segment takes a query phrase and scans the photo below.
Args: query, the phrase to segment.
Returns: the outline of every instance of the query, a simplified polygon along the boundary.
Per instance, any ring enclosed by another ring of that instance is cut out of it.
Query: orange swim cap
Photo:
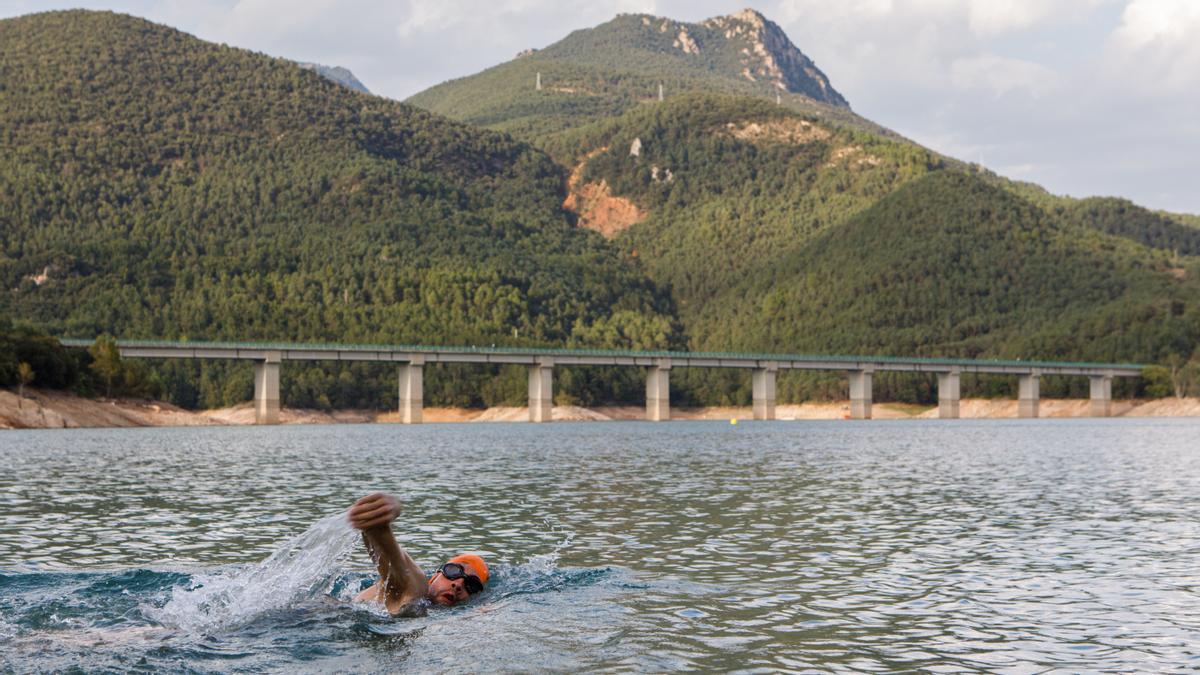
[[[464,565],[478,577],[482,583],[487,584],[489,577],[489,573],[488,568],[482,557],[474,554],[461,554],[450,559],[446,562],[458,563]]]

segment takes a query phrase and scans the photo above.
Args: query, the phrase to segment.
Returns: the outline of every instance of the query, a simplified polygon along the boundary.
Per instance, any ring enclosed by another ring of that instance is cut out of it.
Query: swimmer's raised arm
[[[348,518],[353,528],[365,531],[371,528],[388,525],[398,517],[401,509],[399,501],[395,496],[376,492],[358,499],[349,509]]]
[[[424,574],[396,541],[391,524],[400,514],[400,502],[396,497],[382,493],[374,493],[358,499],[349,510],[348,519],[353,527],[362,531],[364,542],[376,565],[380,576],[380,581],[359,595],[358,600],[383,601],[389,612],[396,613],[402,611],[404,607],[426,596],[428,585]]]

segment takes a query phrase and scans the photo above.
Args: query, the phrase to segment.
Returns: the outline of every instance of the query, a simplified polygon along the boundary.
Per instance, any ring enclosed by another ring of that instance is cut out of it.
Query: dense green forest
[[[842,128],[755,99],[695,94],[546,137],[544,148],[565,164],[585,159],[582,180],[604,183],[649,214],[613,241],[642,260],[654,280],[673,292],[693,349],[1096,360],[1160,362],[1174,355],[1187,361],[1200,338],[1199,230],[1119,199],[1069,200],[946,162],[916,145]],[[748,383],[739,375],[707,373],[679,380],[702,401],[731,390],[735,401],[747,400]],[[933,380],[891,375],[877,385],[880,396],[933,401]],[[779,391],[783,399],[829,395],[836,377],[791,375]],[[1002,394],[1011,391],[1011,381],[968,384],[967,393]],[[1084,383],[1051,383],[1046,393],[1077,393]]]
[[[219,362],[110,363],[104,349],[64,350],[49,336],[170,339],[512,345],[1062,359],[1182,364],[1200,359],[1200,231],[1194,217],[1154,213],[1121,199],[1068,199],[944,158],[853,115],[833,89],[823,101],[809,98],[824,78],[793,79],[777,105],[774,84],[742,76],[741,36],[725,37],[731,25],[664,24],[629,15],[487,72],[440,86],[412,100],[494,130],[464,125],[411,106],[347,90],[283,60],[207,43],[168,28],[116,14],[73,10],[0,21],[0,385],[18,384],[22,362],[41,384],[92,393],[161,394],[184,406],[212,407],[247,400],[252,390],[250,366]],[[292,406],[389,408],[396,404],[396,372],[384,364],[289,364],[283,371],[283,401]],[[527,395],[523,368],[428,367],[425,396],[429,405],[521,404]],[[581,227],[563,206],[570,172],[637,206],[643,218],[610,240]],[[644,382],[633,369],[557,368],[555,388],[560,403],[641,402]],[[671,374],[676,404],[745,404],[751,398],[747,373],[683,368]],[[781,375],[780,401],[845,395],[839,373]],[[926,376],[890,373],[876,379],[876,397],[932,403],[935,384]],[[1011,395],[1015,380],[967,378],[964,394]],[[1083,395],[1083,379],[1046,379],[1046,395]],[[1167,394],[1161,374],[1117,392]],[[699,52],[674,45],[685,27]],[[654,93],[659,81],[671,93],[660,103]]]
[[[606,181],[614,193],[631,199],[651,215],[626,233],[620,243],[641,258],[659,281],[670,286],[680,300],[684,317],[763,265],[764,259],[805,244],[810,236],[864,209],[904,183],[942,166],[941,159],[920,148],[852,131],[834,130],[806,117],[755,99],[688,94],[649,108],[632,110],[614,122],[586,127],[550,138],[545,145],[552,155],[570,163],[578,160],[567,152],[607,148],[589,157],[582,175],[584,181]],[[640,147],[638,156],[632,156],[629,149],[636,139]],[[746,137],[745,130],[759,128],[757,137]]]
[[[794,344],[800,350],[831,349],[835,352],[1044,359],[1163,362],[1178,354],[1186,360],[1200,341],[1200,264],[1190,258],[1185,278],[1174,273],[1175,256],[1054,217],[971,175],[941,170],[907,185],[837,228],[824,232],[800,250],[780,257],[727,294],[728,302],[709,302],[688,325],[705,326],[704,337],[715,345],[736,341],[750,349],[773,344]],[[1052,385],[1046,393],[1085,395],[1083,381]],[[979,391],[998,394],[1001,381],[994,378]]]
[[[349,91],[288,62],[209,43],[139,19],[110,13],[58,12],[0,21],[0,313],[62,335],[89,337],[105,332],[128,338],[202,339],[663,347],[680,344],[671,298],[648,281],[637,264],[592,233],[573,228],[563,209],[563,170],[541,153],[504,135],[463,126],[409,106]],[[295,405],[389,405],[395,396],[395,373],[358,366],[343,368],[285,368],[284,399]],[[250,375],[232,364],[164,364],[157,372],[172,399],[187,405],[217,405],[247,398]],[[496,388],[485,369],[431,376],[430,403],[493,403],[505,400],[524,375],[509,374],[513,386]]]

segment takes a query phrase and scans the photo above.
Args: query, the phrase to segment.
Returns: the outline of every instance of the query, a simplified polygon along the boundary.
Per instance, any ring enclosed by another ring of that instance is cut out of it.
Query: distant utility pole
[[[537,71],[536,78],[536,90],[541,92],[542,88],[541,77],[541,73]]]
[[[660,102],[664,100],[664,92],[662,83],[659,83],[658,88],[658,99]]]

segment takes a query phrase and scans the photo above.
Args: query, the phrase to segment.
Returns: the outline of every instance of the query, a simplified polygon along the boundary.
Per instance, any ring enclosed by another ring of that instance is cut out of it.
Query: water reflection
[[[1200,665],[1194,647],[1200,637],[1196,574],[1200,424],[1195,421],[1079,420],[965,421],[723,424],[719,423],[371,426],[10,432],[0,436],[0,569],[21,573],[128,567],[189,570],[261,560],[287,540],[372,488],[394,491],[406,500],[397,535],[427,566],[465,549],[482,551],[513,569],[507,590],[450,621],[338,623],[323,664],[353,669],[385,653],[413,668],[852,669],[1156,669]],[[557,572],[521,587],[522,563],[558,550]],[[465,657],[454,641],[482,634],[504,646]],[[242,635],[230,649],[261,653],[272,637]],[[362,556],[350,563],[369,573]]]

